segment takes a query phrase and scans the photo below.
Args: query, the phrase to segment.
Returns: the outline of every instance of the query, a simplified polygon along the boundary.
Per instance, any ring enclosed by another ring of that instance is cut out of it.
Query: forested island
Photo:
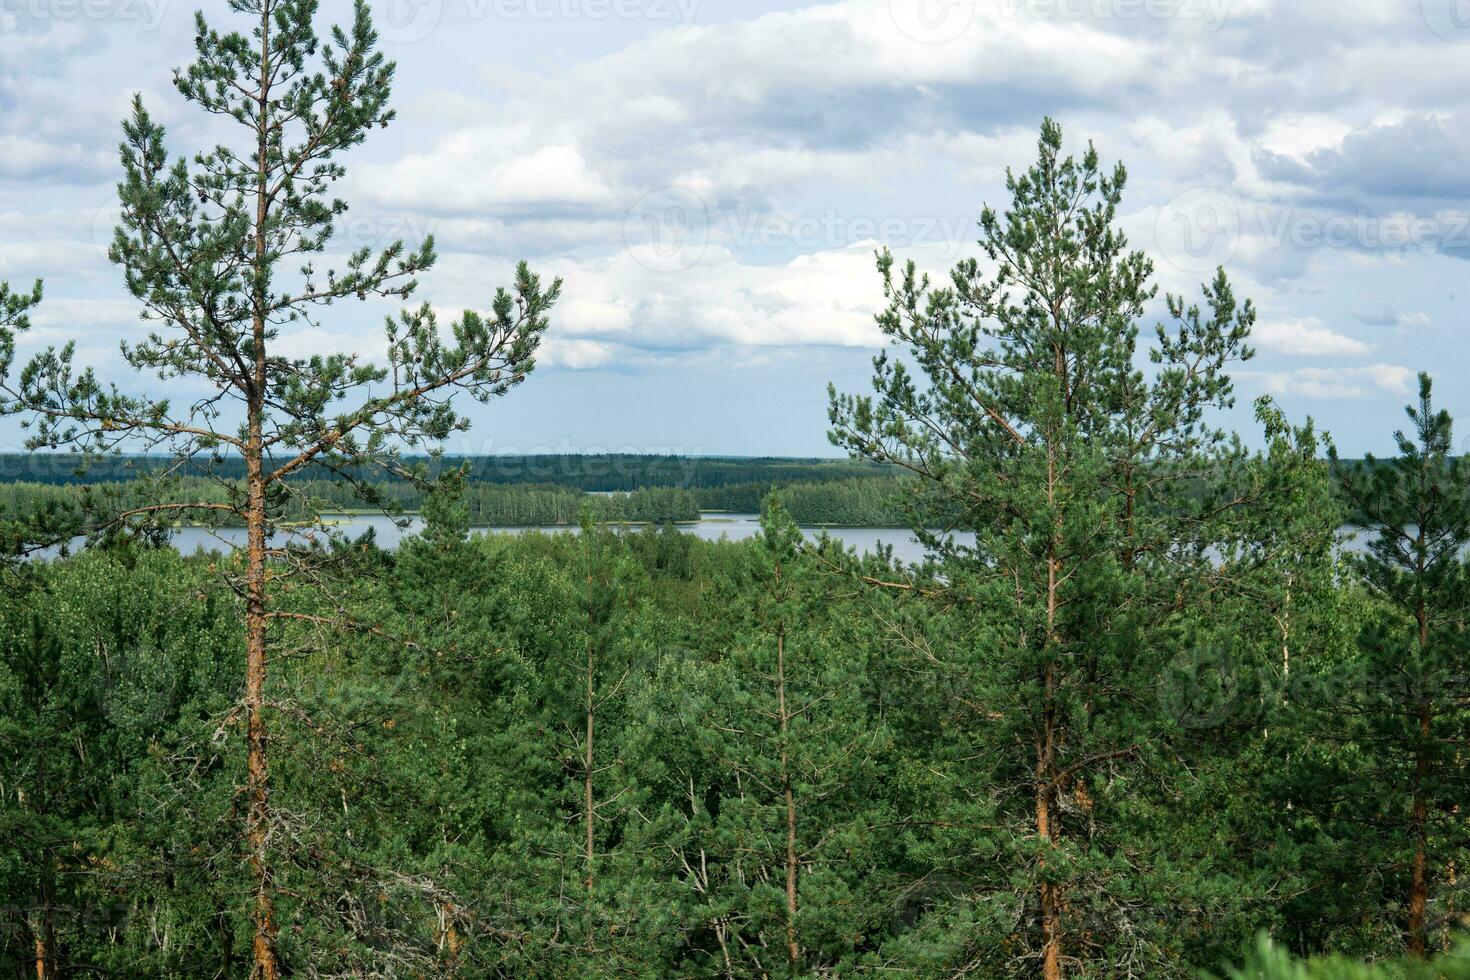
[[[435,243],[330,253],[345,153],[390,122],[393,74],[363,2],[341,29],[319,35],[314,2],[236,0],[224,30],[199,17],[196,61],[176,73],[176,92],[234,141],[182,153],[138,96],[124,125],[120,220],[109,253],[154,333],[121,352],[136,385],[105,385],[70,345],[33,345],[45,289],[0,284],[0,414],[25,421],[30,456],[0,460],[0,961],[14,977],[389,977],[1206,977],[1260,980],[1470,977],[1470,567],[1470,460],[1458,453],[1448,403],[1466,395],[1423,374],[1390,458],[1347,463],[1317,427],[1261,397],[1245,434],[1225,426],[1257,314],[1220,269],[1195,298],[1157,297],[1151,262],[1117,226],[1128,176],[1044,121],[1032,160],[1007,176],[1008,202],[980,212],[978,253],[940,282],[880,251],[882,353],[863,392],[830,391],[827,433],[851,461],[433,456],[470,424],[460,405],[516,397],[555,323],[563,285],[518,265],[511,282],[447,323],[417,292]],[[372,357],[349,352],[290,357],[280,334],[370,295],[404,302]],[[799,523],[899,522],[928,550],[919,564],[803,537]],[[334,513],[419,513],[424,527],[392,551],[334,530]],[[760,505],[761,534],[747,542],[701,541],[673,527],[692,513]],[[185,556],[164,545],[183,522],[242,527],[242,548]],[[576,522],[578,534],[471,535],[475,524]],[[197,400],[162,398],[157,380],[196,381]],[[1337,547],[1344,523],[1368,536],[1361,554]]]

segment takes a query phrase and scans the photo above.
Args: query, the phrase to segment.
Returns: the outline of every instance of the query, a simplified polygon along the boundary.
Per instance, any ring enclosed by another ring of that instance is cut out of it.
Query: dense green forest
[[[642,488],[667,487],[691,489],[719,488],[741,484],[765,486],[802,482],[827,482],[894,475],[894,468],[868,462],[839,459],[733,458],[589,453],[573,454],[410,457],[407,462],[421,464],[429,476],[460,470],[470,483],[554,485],[595,493],[628,492]],[[145,475],[167,471],[180,476],[213,476],[236,481],[244,479],[244,462],[238,458],[180,463],[170,457],[125,454],[94,459],[67,453],[23,454],[0,454],[0,483],[82,484],[95,483],[125,483]],[[303,479],[334,479],[335,471],[325,466],[309,466],[303,470]],[[349,473],[360,480],[381,481],[382,473],[366,467]]]
[[[763,498],[773,487],[781,489],[795,520],[802,525],[901,527],[909,522],[917,483],[899,478],[858,477],[832,481],[790,483],[744,483],[712,488],[648,487],[626,492],[591,493],[562,485],[466,483],[460,497],[468,508],[472,527],[544,526],[576,523],[584,505],[600,523],[655,523],[696,521],[703,511],[758,513]],[[45,507],[73,515],[79,526],[86,525],[86,515],[124,514],[160,500],[224,503],[243,494],[242,482],[187,477],[163,481],[136,479],[123,483],[49,484],[21,482],[0,484],[0,521]],[[303,522],[320,513],[350,513],[381,508],[398,513],[416,513],[424,506],[425,490],[406,483],[375,483],[372,507],[356,484],[344,481],[302,480],[274,512],[282,522]],[[193,518],[240,526],[239,515],[226,513],[197,515]],[[930,514],[931,522],[943,523],[943,514]]]
[[[1035,863],[1035,843],[1006,811],[980,750],[1029,692],[997,688],[1004,657],[983,610],[862,584],[899,578],[898,570],[826,548],[800,549],[778,508],[757,542],[714,544],[672,531],[465,537],[466,509],[448,504],[424,533],[393,552],[352,549],[343,566],[351,587],[298,592],[287,607],[304,615],[347,611],[370,629],[341,634],[304,619],[279,629],[272,785],[280,817],[277,861],[283,958],[320,974],[749,976],[785,974],[787,869],[797,868],[795,931],[801,974],[1030,975],[1028,889],[1013,874]],[[1406,834],[1414,739],[1396,723],[1399,690],[1373,684],[1379,657],[1399,647],[1403,615],[1349,566],[1322,553],[1300,566],[1291,596],[1249,554],[1222,571],[1227,587],[1189,608],[1151,678],[1116,692],[1107,723],[1150,741],[1065,790],[1063,813],[1116,854],[1069,868],[1079,890],[1072,912],[1092,975],[1180,975],[1236,960],[1261,929],[1301,953],[1328,951],[1374,959],[1401,954],[1412,838]],[[245,975],[247,869],[237,858],[239,613],[211,561],[121,542],[60,562],[12,568],[0,609],[0,773],[6,794],[0,888],[8,896],[0,952],[14,972],[29,964],[39,927],[68,963],[125,976]],[[1463,899],[1448,875],[1467,858],[1463,817],[1436,805],[1425,833],[1436,872],[1424,928],[1433,951],[1452,945]],[[1463,799],[1464,773],[1449,765],[1436,798]],[[1410,976],[1407,966],[1360,973],[1324,966],[1311,976]],[[1413,976],[1469,976],[1470,963],[1446,960]],[[1446,740],[1463,736],[1464,707],[1441,719]],[[1306,977],[1281,965],[1237,975]]]
[[[770,490],[779,489],[788,512],[800,526],[899,528],[918,520],[934,530],[963,526],[962,512],[923,492],[923,483],[913,477],[884,475],[876,471],[840,479],[786,483],[773,471],[771,480],[700,488],[653,486],[627,491],[585,491],[562,484],[488,483],[465,480],[461,498],[468,508],[472,527],[526,527],[576,524],[584,505],[598,523],[676,523],[697,521],[704,512],[755,514]],[[0,483],[0,528],[9,520],[47,507],[81,531],[89,526],[88,516],[114,515],[165,500],[224,502],[244,492],[240,481],[186,477],[163,481],[136,476],[125,483]],[[314,515],[368,513],[416,514],[422,510],[428,490],[413,483],[377,481],[365,495],[361,481],[301,480],[274,513],[284,523],[310,522]],[[239,514],[190,514],[191,521],[242,527]],[[1338,464],[1345,472],[1364,466],[1361,460],[1343,460]]]
[[[529,381],[563,289],[519,264],[511,281],[444,326],[427,301],[386,322],[378,361],[353,353],[282,357],[278,332],[372,295],[408,303],[437,258],[433,242],[358,250],[327,269],[345,153],[391,121],[392,76],[365,5],[321,37],[312,0],[233,0],[234,31],[198,20],[195,61],[175,74],[177,94],[229,130],[234,142],[171,158],[166,131],[136,97],[121,142],[121,217],[109,253],[155,333],[121,351],[138,393],[104,384],[69,345],[30,350],[44,289],[0,287],[0,415],[23,419],[32,458],[6,460],[0,546],[0,964],[15,977],[993,977],[1468,978],[1470,909],[1470,471],[1426,373],[1389,459],[1346,463],[1321,431],[1260,398],[1245,434],[1225,427],[1257,314],[1220,269],[1194,300],[1156,294],[1151,263],[1117,228],[1126,171],[1064,152],[1060,127],[1045,120],[1031,164],[1007,175],[1008,203],[981,211],[979,253],[938,281],[880,251],[883,351],[866,392],[829,391],[828,436],[854,462],[537,457],[551,472],[432,455],[469,427],[464,400],[493,403]],[[892,522],[911,529],[933,560],[910,566],[801,535],[797,524]],[[336,531],[330,517],[347,506],[421,512],[425,527],[392,551]],[[760,497],[761,534],[743,543],[701,541],[668,523],[706,507],[753,508]],[[183,521],[243,526],[238,551],[184,556],[163,545]],[[474,523],[566,523],[576,515],[578,534],[470,535]],[[151,381],[186,377],[209,395],[170,402]],[[88,547],[56,561],[36,556],[82,533]],[[1337,547],[1344,522],[1365,533],[1365,551]],[[301,544],[274,533],[286,525],[318,531]]]
[[[563,486],[518,484],[467,484],[460,495],[474,526],[489,527],[540,526],[577,523],[583,506],[589,509],[595,521],[606,523],[660,523],[698,520],[701,504],[695,492],[673,488],[641,489],[626,493],[590,494]],[[185,477],[162,484],[144,479],[118,484],[63,485],[22,483],[0,484],[0,522],[44,508],[70,516],[79,529],[87,527],[90,517],[110,520],[164,500],[224,504],[244,494],[243,484]],[[271,514],[283,524],[309,522],[318,515],[382,509],[390,513],[418,512],[424,505],[424,491],[402,483],[375,487],[376,508],[370,508],[362,493],[348,482],[301,481]],[[192,519],[228,526],[243,526],[243,518],[233,512],[191,514]]]

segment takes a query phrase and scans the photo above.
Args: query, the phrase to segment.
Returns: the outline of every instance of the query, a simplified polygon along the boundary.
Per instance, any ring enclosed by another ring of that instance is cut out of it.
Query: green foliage
[[[798,975],[876,971],[942,977],[983,951],[1001,961],[1024,933],[1016,907],[975,887],[997,866],[1025,870],[1028,853],[1005,816],[1005,792],[976,768],[1006,719],[980,713],[981,671],[1000,667],[992,636],[965,606],[860,588],[851,576],[938,590],[945,584],[830,549],[797,548],[789,517],[770,507],[763,536],[738,544],[709,542],[672,530],[467,536],[451,492],[426,530],[389,555],[368,547],[351,558],[356,590],[297,594],[292,610],[328,614],[345,600],[354,619],[384,630],[334,638],[304,624],[281,633],[280,688],[294,692],[273,756],[274,797],[286,813],[312,814],[311,833],[283,849],[282,949],[295,962],[369,962],[380,945],[410,951],[426,974],[455,976],[720,975],[786,971],[786,772],[796,814]],[[248,886],[232,830],[241,744],[230,736],[239,612],[210,588],[212,559],[122,546],[26,567],[1,604],[0,781],[4,786],[5,963],[26,963],[45,869],[53,869],[56,933],[68,962],[139,976],[248,975]],[[1319,696],[1367,618],[1355,585],[1335,581],[1330,549],[1320,578],[1305,557],[1314,543],[1302,513],[1302,533],[1267,537],[1258,556],[1293,547],[1291,593],[1269,563],[1254,565],[1249,589],[1190,607],[1167,679],[1152,679],[1131,698],[1167,754],[1188,760],[1187,774],[1151,761],[1162,783],[1117,773],[1086,788],[1095,815],[1121,814],[1105,838],[1120,850],[1102,880],[1150,920],[1149,955],[1171,976],[1236,960],[1242,941],[1267,928],[1294,951],[1392,955],[1400,947],[1395,915],[1353,854],[1373,854],[1382,829],[1351,811],[1381,789],[1362,747],[1343,747],[1320,731]],[[1283,432],[1255,478],[1297,486],[1305,510],[1326,479],[1300,435]],[[588,654],[593,676],[594,888],[586,888],[585,794]],[[1392,919],[1373,945],[1342,923]],[[1280,683],[1284,621],[1293,681]],[[782,673],[791,724],[780,732]],[[1258,513],[1282,532],[1296,517]]]
[[[1470,831],[1458,809],[1470,796],[1470,774],[1463,756],[1470,737],[1470,651],[1465,632],[1470,615],[1470,585],[1464,554],[1470,543],[1470,461],[1455,456],[1450,414],[1433,406],[1431,378],[1421,374],[1418,404],[1405,409],[1413,429],[1395,434],[1399,455],[1384,462],[1371,457],[1358,467],[1335,466],[1356,525],[1367,538],[1366,551],[1353,557],[1352,566],[1366,593],[1367,613],[1353,655],[1332,666],[1331,685],[1317,700],[1314,730],[1341,746],[1335,758],[1368,782],[1348,802],[1337,791],[1314,800],[1313,811],[1329,826],[1340,820],[1368,820],[1376,832],[1359,836],[1349,860],[1373,885],[1384,914],[1340,926],[1343,944],[1357,953],[1382,949],[1384,932],[1400,931],[1409,950],[1422,953],[1448,926],[1465,900],[1455,878],[1470,852]]]
[[[441,405],[341,415],[313,382],[287,388],[297,411],[273,430],[288,448],[354,428],[290,472],[262,504],[277,529],[358,500],[422,513],[426,527],[390,554],[368,539],[294,547],[260,567],[269,578],[270,877],[280,959],[299,976],[588,977],[1004,976],[1310,978],[1465,977],[1467,826],[1469,474],[1425,379],[1395,460],[1323,464],[1320,433],[1259,401],[1257,453],[1210,421],[1233,397],[1226,366],[1245,355],[1252,312],[1218,275],[1199,309],[1172,298],[1143,370],[1137,323],[1153,294],[1148,263],[1113,226],[1125,174],[1062,155],[1060,130],[1045,126],[1034,166],[1010,179],[1011,210],[981,214],[987,265],[963,262],[943,289],[879,257],[891,304],[879,321],[899,351],[877,359],[872,396],[833,396],[833,439],[871,462],[697,460],[675,481],[665,460],[604,457],[552,476],[402,457],[377,439],[404,424],[428,439],[457,424]],[[39,948],[56,975],[251,977],[259,877],[238,827],[249,802],[240,657],[242,555],[180,557],[148,535],[103,534],[78,556],[0,564],[0,970],[35,976]],[[173,476],[134,480],[136,457],[79,488],[46,474],[0,487],[0,525],[11,558],[104,515],[175,501],[228,504],[199,518],[228,521],[243,491],[235,458],[196,442]],[[129,207],[183,236],[203,270],[208,249],[242,247],[248,227],[227,207],[208,221],[175,193],[182,186],[227,196],[228,155],[164,168],[160,133],[140,110],[130,127]],[[116,246],[156,310],[218,310],[228,337],[230,300],[263,288],[282,316],[319,295],[262,282],[172,278],[147,223],[127,225]],[[58,426],[167,417],[67,373],[55,351],[19,384],[42,384]],[[917,568],[803,539],[796,525],[898,517],[922,535],[937,560]],[[333,36],[322,75],[358,87],[357,121],[384,121],[387,76],[359,7],[351,30]],[[255,57],[250,40],[200,28],[201,64],[180,75],[184,93],[233,116],[232,68]],[[336,208],[317,191],[338,172],[329,160],[300,174],[296,206],[271,229],[273,248],[323,233]],[[740,543],[701,541],[671,523],[714,501],[754,508],[761,493],[761,535]],[[411,313],[393,354],[454,372],[485,340],[479,318],[437,348]],[[275,7],[291,74],[311,55],[304,0]],[[0,335],[9,343],[40,295],[0,292]],[[336,384],[379,376],[361,364],[323,361],[295,368]],[[332,85],[302,72],[291,106],[336,105]],[[489,521],[567,524],[567,533],[468,534]],[[190,361],[205,348],[142,347],[168,369],[223,369]],[[322,284],[377,281],[380,258],[365,256]],[[1370,539],[1359,556],[1336,540],[1346,518]],[[505,334],[527,368],[536,325]],[[344,147],[357,137],[320,118],[308,124]],[[373,466],[413,471],[405,484],[367,476]],[[280,159],[308,162],[281,137]]]
[[[457,503],[470,527],[513,527],[575,525],[582,507],[589,507],[598,523],[656,523],[699,520],[699,502],[691,491],[674,488],[652,488],[597,496],[558,486],[467,484],[455,474],[443,474],[433,484],[377,484],[367,499],[355,483],[300,480],[271,504],[270,517],[284,527],[311,524],[331,515],[377,509],[399,516],[406,511],[434,509],[434,490],[442,484],[456,485]],[[215,479],[184,477],[170,480],[166,487],[146,479],[117,484],[60,485],[37,483],[0,483],[0,520],[39,522],[44,515],[58,522],[69,516],[77,534],[89,527],[87,517],[132,512],[155,505],[177,502],[174,515],[186,515],[190,522],[210,526],[245,526],[245,518],[229,506],[243,494],[244,486]],[[217,505],[218,511],[189,505]],[[376,508],[365,508],[371,498]]]
[[[958,627],[974,639],[939,662],[915,660],[915,669],[938,670],[953,692],[954,723],[967,735],[932,769],[946,784],[929,803],[946,828],[914,843],[921,854],[968,870],[948,936],[923,939],[940,945],[936,967],[998,975],[1060,974],[1065,957],[1081,956],[1104,972],[1128,967],[1164,973],[1238,913],[1229,886],[1205,853],[1177,852],[1165,844],[1175,829],[1158,820],[1154,790],[1184,775],[1157,705],[1131,693],[1149,690],[1190,635],[1179,613],[1234,580],[1238,570],[1212,557],[1232,542],[1233,475],[1245,455],[1209,418],[1234,403],[1228,365],[1247,358],[1253,308],[1237,302],[1222,271],[1204,290],[1206,310],[1169,296],[1170,324],[1154,331],[1148,375],[1139,369],[1139,320],[1155,294],[1150,260],[1129,246],[1115,222],[1127,176],[1121,165],[1105,172],[1091,146],[1080,159],[1063,155],[1060,128],[1044,123],[1034,165],[1008,176],[1009,210],[981,212],[981,245],[990,265],[966,259],[938,289],[911,264],[898,272],[886,251],[877,262],[890,305],[877,322],[903,356],[886,352],[874,360],[873,396],[831,395],[832,441],[860,457],[903,467],[920,480],[928,506],[956,516],[945,526],[975,531],[974,545],[911,524],[943,561],[946,578],[923,592],[956,606]],[[899,638],[922,651],[922,639],[900,626]],[[965,739],[993,747],[984,752],[962,747]]]
[[[486,312],[468,310],[445,328],[427,301],[385,319],[381,360],[346,351],[291,358],[280,349],[281,330],[313,326],[330,306],[371,297],[407,302],[436,258],[433,240],[353,250],[337,266],[319,267],[349,206],[334,194],[346,173],[341,157],[395,117],[389,105],[395,68],[381,53],[367,2],[354,2],[348,23],[320,35],[317,0],[231,0],[244,31],[219,30],[196,14],[193,62],[173,73],[176,93],[222,126],[213,145],[188,157],[171,157],[166,133],[136,94],[122,129],[119,221],[108,252],[151,330],[140,342],[120,344],[122,362],[145,382],[130,393],[75,362],[75,343],[46,347],[14,372],[15,341],[31,327],[26,313],[41,298],[0,290],[0,413],[23,416],[29,450],[68,448],[87,460],[128,450],[166,457],[144,471],[143,485],[90,496],[113,506],[88,518],[106,542],[157,541],[180,519],[237,520],[248,530],[249,547],[216,569],[215,591],[242,606],[243,684],[235,710],[213,724],[249,744],[244,755],[189,730],[158,777],[162,823],[147,825],[145,853],[177,854],[161,874],[196,868],[216,919],[168,917],[154,969],[195,974],[197,965],[178,959],[199,949],[207,930],[217,934],[219,972],[231,972],[238,928],[226,918],[249,894],[251,961],[264,980],[289,972],[418,974],[438,961],[415,911],[445,905],[432,878],[392,870],[390,852],[376,865],[353,854],[347,791],[362,790],[343,761],[361,749],[360,727],[382,707],[382,688],[341,686],[319,672],[301,676],[283,666],[333,661],[323,649],[330,634],[376,637],[370,546],[343,542],[298,484],[307,466],[352,486],[365,506],[393,508],[368,472],[428,487],[427,474],[404,459],[405,451],[433,452],[467,424],[462,398],[485,402],[506,394],[525,381],[561,290],[519,264],[510,288],[497,288]],[[272,799],[271,743],[296,746],[323,777]],[[36,931],[36,972],[51,976],[62,952],[49,940],[56,918],[48,903]],[[187,379],[207,394],[180,406],[147,390],[146,378]],[[26,552],[31,532],[6,515],[6,554]],[[206,480],[207,499],[188,496],[182,479]],[[242,800],[225,772],[244,776]],[[160,874],[139,858],[138,875]],[[223,475],[240,466],[245,480]]]
[[[814,483],[894,476],[893,468],[842,459],[729,458],[619,454],[493,455],[466,457],[404,457],[410,467],[434,478],[445,472],[462,471],[470,483],[553,485],[593,492],[627,492],[646,487],[671,487],[701,490],[728,487],[758,487],[748,509],[757,511],[762,493],[774,484]],[[0,454],[0,482],[72,483],[77,482],[122,482],[176,466],[163,456],[120,455],[93,461],[62,453],[40,455]],[[228,479],[244,479],[245,471],[242,459],[229,458],[178,467],[181,475],[198,476],[213,473]],[[306,479],[330,479],[333,471],[309,463],[302,471]],[[371,469],[346,469],[354,478],[372,481],[377,476]]]
[[[1354,962],[1340,957],[1327,957],[1302,960],[1276,944],[1267,936],[1261,935],[1242,965],[1225,969],[1222,978],[1206,975],[1213,980],[1462,980],[1470,976],[1470,950],[1462,949],[1427,962],[1410,960],[1373,963]]]

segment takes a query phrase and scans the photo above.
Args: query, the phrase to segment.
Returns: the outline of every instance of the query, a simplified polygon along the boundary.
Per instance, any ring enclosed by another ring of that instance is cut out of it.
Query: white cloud
[[[1266,150],[1299,158],[1315,150],[1336,148],[1352,130],[1352,126],[1345,120],[1331,114],[1308,112],[1303,113],[1286,112],[1268,121],[1265,131],[1260,138],[1260,145]]]
[[[1308,367],[1289,372],[1275,372],[1264,375],[1265,389],[1274,394],[1326,400],[1357,400],[1387,393],[1402,396],[1410,394],[1414,372],[1408,368],[1396,365],[1379,363],[1362,367],[1336,368]]]
[[[17,135],[13,135],[0,142],[0,173],[12,179],[43,180],[58,172],[72,171],[102,173],[113,160],[113,155],[94,147],[86,147],[77,142],[67,142],[55,139],[43,140]]]
[[[538,144],[530,130],[481,127],[458,131],[429,153],[407,155],[393,164],[361,166],[357,180],[366,194],[380,205],[392,208],[408,208],[435,214],[471,214],[509,210],[531,213],[608,205],[613,193],[602,177],[593,171],[578,146],[561,144]]]
[[[696,266],[670,272],[640,264],[637,252],[626,250],[610,258],[560,265],[556,271],[566,279],[567,307],[557,329],[567,334],[612,339],[645,350],[679,351],[726,344],[751,347],[821,345],[872,347],[882,342],[873,318],[883,300],[870,243],[801,256],[779,266],[746,265],[720,246],[705,248]]]
[[[1272,321],[1258,324],[1252,334],[1253,342],[1263,350],[1294,356],[1356,356],[1366,354],[1371,350],[1370,345],[1330,330],[1317,316],[1297,319]]]
[[[1401,392],[1411,379],[1395,364],[1298,368],[1285,358],[1427,358],[1428,332],[1357,330],[1371,345],[1326,324],[1413,327],[1453,321],[1455,264],[1441,258],[1470,217],[1448,209],[1464,197],[1455,155],[1422,151],[1470,146],[1470,47],[1449,43],[1424,24],[1417,4],[1345,4],[1324,0],[1205,0],[1188,6],[1224,12],[1214,31],[1186,18],[1058,15],[1047,11],[1137,9],[1137,5],[980,0],[947,43],[926,43],[902,32],[889,0],[841,0],[797,6],[757,16],[734,9],[717,22],[675,31],[652,25],[581,58],[575,44],[541,60],[484,49],[483,32],[456,31],[450,23],[417,44],[393,45],[401,121],[346,158],[355,238],[438,236],[442,260],[421,293],[443,312],[485,307],[518,256],[567,281],[543,362],[562,369],[768,357],[815,345],[870,348],[881,341],[871,316],[882,302],[867,235],[853,232],[857,219],[930,215],[951,223],[940,242],[876,233],[941,278],[961,249],[971,255],[979,204],[1004,205],[1003,169],[1029,163],[1041,115],[1058,117],[1074,150],[1095,138],[1104,161],[1126,160],[1131,176],[1120,217],[1136,244],[1159,256],[1162,287],[1193,297],[1219,257],[1237,289],[1274,313],[1255,333],[1271,390],[1338,399]],[[0,36],[0,276],[48,276],[48,330],[73,329],[82,340],[110,349],[125,318],[118,271],[104,259],[91,202],[101,205],[116,174],[117,121],[135,88],[170,127],[170,150],[183,154],[214,142],[212,125],[168,88],[169,69],[190,57],[192,9],[168,4],[158,31],[72,19]],[[671,186],[695,192],[711,209],[709,233],[676,255],[628,248],[628,214],[651,193]],[[1164,204],[1198,189],[1227,196],[1239,221],[1200,262],[1180,261],[1176,229]],[[380,345],[377,318],[342,312],[315,335],[285,338],[285,350]],[[1425,240],[1374,246],[1385,224],[1422,218],[1433,225]],[[817,221],[818,235],[745,236],[746,228],[788,230]],[[1348,217],[1347,238],[1323,243],[1320,224]],[[1410,192],[1437,182],[1448,195],[1428,204]],[[524,35],[555,46],[558,24]],[[832,234],[821,224],[834,215],[846,223]],[[1462,344],[1435,353],[1464,360]]]
[[[559,337],[553,334],[547,337],[537,355],[538,366],[557,367],[575,370],[584,370],[608,366],[616,363],[618,355],[616,348],[612,345],[591,340]]]

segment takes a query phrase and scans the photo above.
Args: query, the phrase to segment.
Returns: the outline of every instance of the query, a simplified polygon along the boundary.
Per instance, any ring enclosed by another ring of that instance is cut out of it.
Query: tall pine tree
[[[195,62],[175,73],[176,90],[205,114],[235,125],[239,138],[171,163],[163,131],[136,97],[122,146],[121,221],[109,252],[154,330],[143,342],[122,347],[123,362],[141,374],[191,379],[208,393],[182,406],[150,393],[128,394],[73,365],[74,344],[40,353],[16,376],[0,378],[7,413],[26,413],[34,422],[31,448],[72,446],[94,454],[125,448],[169,453],[182,466],[208,470],[232,456],[244,461],[244,483],[225,482],[226,502],[156,503],[115,516],[141,526],[224,512],[243,522],[249,542],[241,562],[223,569],[245,612],[243,711],[247,742],[245,849],[253,878],[254,962],[262,980],[281,976],[272,844],[283,835],[270,802],[269,750],[273,698],[266,685],[273,634],[292,622],[336,619],[291,607],[288,590],[297,582],[324,582],[323,552],[296,548],[275,533],[293,482],[315,469],[351,482],[374,504],[379,497],[362,478],[376,468],[420,479],[401,463],[401,449],[438,443],[468,423],[450,400],[459,391],[483,401],[504,394],[525,379],[561,284],[546,287],[522,264],[512,289],[497,291],[489,317],[467,311],[445,334],[427,303],[387,321],[384,365],[369,363],[353,352],[294,358],[274,350],[282,327],[309,327],[334,302],[373,296],[407,300],[435,258],[432,239],[412,250],[399,243],[350,253],[342,269],[318,269],[314,261],[329,249],[347,205],[331,193],[345,173],[339,157],[395,118],[388,106],[395,67],[380,54],[367,3],[356,0],[349,26],[317,36],[317,0],[229,0],[229,9],[245,21],[245,31],[216,31],[198,14]],[[0,326],[0,365],[8,369],[30,297],[9,296]],[[342,621],[331,624],[351,631],[365,625]]]
[[[1463,757],[1470,740],[1470,651],[1465,632],[1470,623],[1470,580],[1463,555],[1470,542],[1470,458],[1455,455],[1450,413],[1434,408],[1430,375],[1420,374],[1418,404],[1406,408],[1412,431],[1394,433],[1399,455],[1382,461],[1370,456],[1359,466],[1333,458],[1355,524],[1364,531],[1367,549],[1353,563],[1380,609],[1360,638],[1361,658],[1354,666],[1347,695],[1334,705],[1350,720],[1347,735],[1364,749],[1356,767],[1372,788],[1366,799],[1377,802],[1374,823],[1381,831],[1361,853],[1371,858],[1360,871],[1371,880],[1392,880],[1399,894],[1385,896],[1399,908],[1405,945],[1414,955],[1425,956],[1436,920],[1433,905],[1457,864],[1463,869],[1470,836],[1459,809],[1470,796],[1470,772]]]
[[[985,749],[968,755],[952,777],[991,798],[1004,833],[986,832],[982,849],[992,863],[977,887],[995,907],[1021,901],[1018,935],[1002,942],[977,941],[951,969],[1020,970],[1058,979],[1070,962],[1158,963],[1165,955],[1156,908],[1177,904],[1167,890],[1189,886],[1160,867],[1153,902],[1142,902],[1120,871],[1128,859],[1115,830],[1127,822],[1137,767],[1154,762],[1155,706],[1139,699],[1173,651],[1178,613],[1215,575],[1210,555],[1232,503],[1217,475],[1237,450],[1209,420],[1210,411],[1233,403],[1227,365],[1246,356],[1253,308],[1238,304],[1222,272],[1205,289],[1206,311],[1170,297],[1171,325],[1158,327],[1147,374],[1137,367],[1139,321],[1153,296],[1150,260],[1129,248],[1115,221],[1127,176],[1121,166],[1105,173],[1091,146],[1080,160],[1062,154],[1062,132],[1050,119],[1042,126],[1037,163],[1006,180],[1012,203],[1004,215],[986,207],[980,221],[985,262],[964,260],[943,289],[882,253],[878,263],[891,304],[878,323],[903,356],[875,359],[874,396],[831,395],[832,441],[858,456],[903,467],[919,477],[930,513],[949,515],[948,527],[974,530],[974,545],[930,530],[923,507],[915,514],[915,532],[945,562],[945,578],[929,591],[970,610],[976,634],[955,653],[968,659],[970,689],[955,692]]]

